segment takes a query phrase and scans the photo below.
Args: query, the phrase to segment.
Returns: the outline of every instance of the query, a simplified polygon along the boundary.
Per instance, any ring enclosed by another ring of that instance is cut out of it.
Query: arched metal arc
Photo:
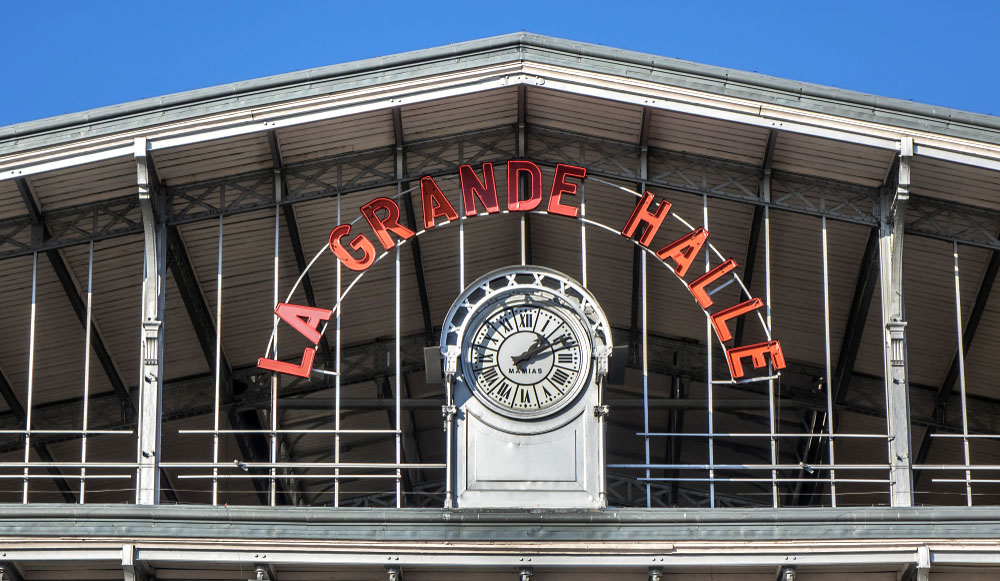
[[[369,268],[357,274],[339,296],[331,312],[337,313],[347,295],[362,277],[366,273],[391,251],[385,250],[377,255]],[[314,263],[328,250],[329,245],[325,244],[316,253],[299,276],[286,297],[285,302],[289,301]],[[688,285],[665,260],[660,258],[652,249],[642,245],[635,239],[630,240],[642,250],[651,255],[683,284]],[[609,232],[617,236],[621,234],[619,230],[579,215],[576,220]],[[636,198],[641,198],[642,194],[605,180],[592,177],[588,179],[622,191]],[[489,213],[478,214],[471,216],[459,216],[458,220],[449,220],[436,224],[433,229],[441,229],[455,222],[460,222],[468,219],[494,215]],[[753,297],[734,269],[729,274],[737,283],[748,298]],[[494,214],[502,215],[515,214],[525,214],[548,215],[546,210],[533,210],[526,212],[512,212],[507,209]],[[397,202],[403,197],[419,189],[419,184],[389,197]],[[766,324],[762,315],[757,311],[757,317],[768,340],[772,339],[771,331]],[[725,256],[709,241],[707,246],[720,260],[725,261]],[[670,214],[692,232],[695,228],[677,214]],[[273,330],[265,352],[270,352],[275,338]],[[419,237],[429,231],[425,228],[415,231],[413,238]],[[721,348],[726,351],[726,346],[717,335],[713,333]],[[710,318],[711,314],[695,302],[697,306],[707,318]],[[352,227],[364,216],[358,216],[349,223]],[[399,247],[407,243],[409,239],[398,241],[395,246]],[[320,330],[321,335],[325,334],[329,321]],[[453,174],[438,177],[452,178],[457,176]],[[767,379],[769,378],[753,378],[750,380]],[[552,171],[545,167],[546,172]]]

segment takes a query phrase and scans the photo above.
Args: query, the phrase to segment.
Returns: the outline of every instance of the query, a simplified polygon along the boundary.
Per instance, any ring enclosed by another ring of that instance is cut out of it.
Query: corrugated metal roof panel
[[[517,122],[517,88],[509,87],[490,91],[403,106],[401,110],[401,118],[404,138],[408,141],[483,129]]]
[[[936,198],[995,209],[1000,209],[1000,172],[992,171],[960,164],[943,161],[920,156],[915,156],[911,162],[911,192]]]
[[[14,179],[13,180],[0,181],[0,219],[10,218],[20,216],[26,216],[28,212],[22,199]]]
[[[209,142],[158,151],[153,155],[160,180],[170,186],[174,186],[232,175],[240,174],[273,167],[272,158],[266,133],[256,133]]]
[[[336,118],[330,120],[287,127],[276,131],[283,161],[286,165],[351,152],[361,151],[394,144],[394,137],[391,110],[382,110],[362,114]]]
[[[536,125],[585,133],[599,137],[632,143],[638,143],[642,112],[641,107],[629,104],[615,102],[545,89],[530,87],[526,93],[526,122],[530,125]]]
[[[42,212],[124,196],[137,194],[137,171],[135,161],[131,158],[118,158],[89,165],[65,169],[28,177],[29,186],[37,198]]]
[[[675,112],[657,110],[653,112],[650,124],[649,146],[757,165],[762,165],[769,133],[767,128],[740,124]]]
[[[787,132],[778,135],[773,158],[773,168],[790,172],[823,177],[870,186],[881,186],[893,161],[894,152],[886,150]]]
[[[210,368],[202,351],[185,306],[172,274],[166,276],[166,305],[164,317],[164,379],[168,380],[209,373]]]

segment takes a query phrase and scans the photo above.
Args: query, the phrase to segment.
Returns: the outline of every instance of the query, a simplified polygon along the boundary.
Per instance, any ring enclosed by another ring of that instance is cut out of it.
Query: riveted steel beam
[[[408,241],[414,266],[414,271],[425,331],[429,346],[433,343],[434,337],[428,292],[426,283],[419,237],[414,237]],[[407,176],[406,163],[401,111],[400,107],[394,107],[392,112],[395,146],[395,174],[397,181],[397,195],[409,189],[410,183],[402,180]],[[404,194],[402,199],[408,227],[415,232],[421,229],[417,224],[411,194]]]
[[[753,280],[760,235],[764,214],[764,205],[754,205],[751,221],[750,233],[748,237],[746,257],[744,262],[742,280],[744,285],[749,289]],[[761,201],[767,203],[770,199],[772,166],[774,152],[779,131],[772,129],[769,134],[764,153],[760,180],[758,186],[758,194]],[[746,317],[741,317],[737,320],[733,345],[742,345],[745,328]]]

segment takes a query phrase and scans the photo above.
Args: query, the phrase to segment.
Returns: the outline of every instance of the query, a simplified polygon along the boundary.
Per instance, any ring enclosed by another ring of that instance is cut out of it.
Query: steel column
[[[141,207],[144,232],[144,269],[143,274],[141,327],[142,335],[140,367],[138,425],[138,468],[136,497],[137,504],[158,504],[160,492],[160,420],[162,405],[164,335],[166,252],[166,229],[163,217],[163,198],[151,176],[145,139],[137,138],[134,143],[134,154],[137,165],[138,194]]]
[[[906,204],[909,196],[910,176],[910,162],[913,152],[912,138],[902,138],[896,190],[885,189],[882,194],[879,231],[879,256],[883,329],[884,366],[888,427],[888,449],[890,472],[890,494],[892,506],[913,506],[911,455],[911,436],[907,364],[906,357],[905,310],[903,297],[902,258]]]
[[[146,563],[142,561],[138,558],[136,546],[132,545],[125,545],[122,549],[122,567],[124,575],[124,581],[151,581],[155,579],[153,573]]]

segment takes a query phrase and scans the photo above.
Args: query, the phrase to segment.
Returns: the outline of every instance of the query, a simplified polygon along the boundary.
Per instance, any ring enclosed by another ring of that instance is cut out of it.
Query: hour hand
[[[547,343],[542,335],[538,335],[531,346],[517,357],[513,358],[513,364],[518,367],[542,351],[549,347]]]

